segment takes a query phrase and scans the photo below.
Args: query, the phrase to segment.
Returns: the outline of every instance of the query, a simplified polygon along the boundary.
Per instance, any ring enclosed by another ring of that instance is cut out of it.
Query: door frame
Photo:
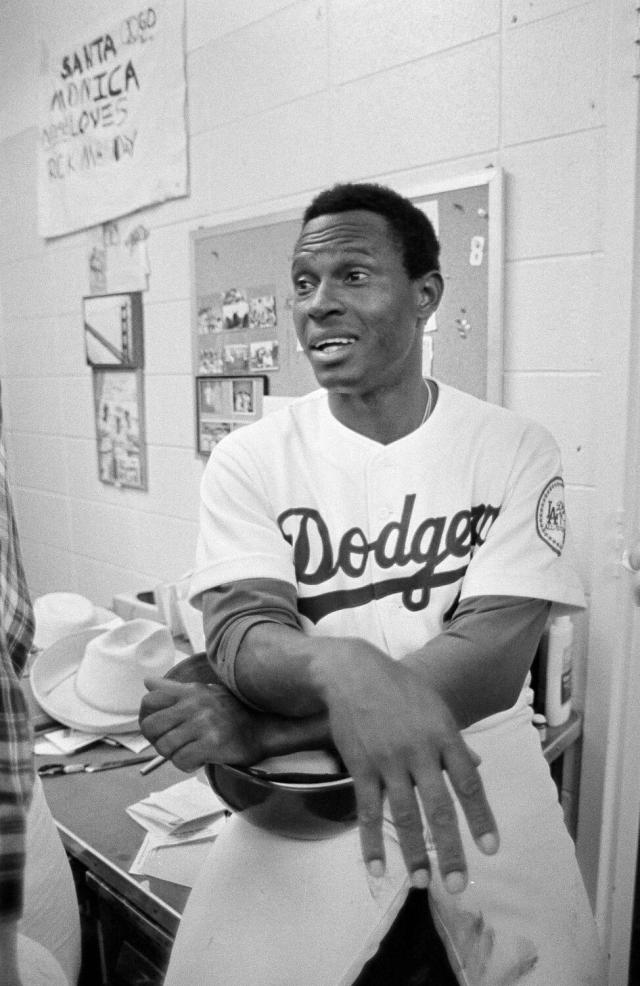
[[[628,986],[628,969],[640,809],[640,661],[634,660],[640,648],[640,610],[633,603],[634,578],[622,565],[623,552],[640,534],[640,412],[637,382],[640,378],[640,360],[636,338],[640,317],[638,266],[638,79],[640,75],[640,24],[636,4],[608,0],[608,69],[605,87],[607,129],[604,161],[602,318],[606,324],[601,355],[599,386],[593,396],[601,410],[597,435],[593,522],[594,534],[589,621],[589,642],[577,842],[576,850],[609,963],[609,986]]]

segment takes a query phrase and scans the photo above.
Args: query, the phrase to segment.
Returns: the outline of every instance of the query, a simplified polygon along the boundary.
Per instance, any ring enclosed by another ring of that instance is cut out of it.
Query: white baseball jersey
[[[534,596],[570,607],[584,602],[567,543],[560,456],[555,442],[543,427],[441,384],[439,401],[425,425],[386,447],[344,427],[331,415],[325,391],[315,392],[224,439],[214,450],[203,477],[201,530],[191,596],[195,599],[209,588],[240,579],[284,579],[295,588],[304,631],[312,634],[361,636],[398,659],[440,632],[459,598],[486,595]],[[480,758],[483,783],[501,833],[501,849],[494,857],[481,854],[461,818],[460,831],[472,878],[463,894],[449,894],[439,879],[435,855],[431,852],[430,906],[460,983],[514,982],[524,976],[534,986],[557,982],[572,986],[601,983],[603,976],[597,934],[556,793],[523,693],[514,707],[465,729],[465,739]],[[365,879],[357,829],[329,841],[302,843],[261,832],[237,816],[220,837],[189,900],[172,955],[166,984],[193,981],[239,986],[255,975],[254,955],[241,938],[267,942],[270,950],[261,952],[260,982],[268,984],[351,982],[392,921],[409,886],[397,839],[386,834],[385,900]],[[310,906],[307,886],[316,888]]]
[[[247,578],[284,579],[296,588],[303,629],[310,634],[359,636],[399,659],[439,633],[459,598],[488,594],[535,597],[571,606],[583,606],[583,594],[567,542],[560,455],[556,444],[544,427],[440,383],[439,400],[428,422],[401,439],[385,446],[343,426],[330,412],[326,391],[318,390],[224,439],[213,451],[202,480],[201,527],[191,594],[194,601],[210,587]]]

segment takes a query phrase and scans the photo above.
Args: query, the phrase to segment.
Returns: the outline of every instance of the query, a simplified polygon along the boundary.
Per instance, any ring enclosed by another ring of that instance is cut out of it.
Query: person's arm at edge
[[[31,727],[27,702],[19,680],[33,639],[34,623],[32,606],[23,566],[18,533],[6,468],[6,456],[2,434],[2,406],[0,402],[0,514],[5,524],[0,553],[0,611],[2,619],[0,627],[0,985],[21,986],[17,962],[17,940],[18,924],[23,909],[27,813],[31,798],[34,780]]]
[[[25,858],[26,816],[33,784],[33,766],[29,718],[25,697],[12,669],[3,661],[0,673],[0,691],[2,698],[2,710],[0,735],[0,983],[19,983],[16,952],[18,923],[22,912],[24,889],[23,885]]]

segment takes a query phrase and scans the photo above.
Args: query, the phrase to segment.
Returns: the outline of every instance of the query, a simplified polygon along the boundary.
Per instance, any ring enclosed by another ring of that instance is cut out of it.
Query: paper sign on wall
[[[39,86],[38,161],[39,233],[46,237],[57,236],[124,216],[139,208],[187,194],[187,145],[185,111],[184,0],[154,0],[153,5],[142,8],[133,0],[126,5],[121,1],[108,7],[99,24],[50,51],[44,45]]]

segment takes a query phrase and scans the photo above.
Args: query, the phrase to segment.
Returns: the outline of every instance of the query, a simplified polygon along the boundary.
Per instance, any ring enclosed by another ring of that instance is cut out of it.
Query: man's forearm
[[[437,692],[453,713],[461,729],[485,717],[508,708],[515,702],[532,660],[549,611],[548,601],[522,598],[487,597],[462,602],[449,628],[402,661],[417,671],[427,686]],[[350,638],[309,637],[298,630],[272,623],[253,626],[245,636],[237,656],[236,679],[241,691],[255,705],[287,716],[302,717],[313,715],[325,709],[322,676],[323,666],[351,644]]]
[[[456,718],[459,728],[465,728],[486,717],[511,707],[517,698],[534,657],[550,608],[548,601],[538,599],[496,596],[475,598],[461,601],[449,628],[423,647],[404,659],[407,664],[425,676],[425,681],[438,692]]]
[[[321,713],[315,715],[303,717],[265,716],[264,726],[261,730],[262,752],[262,758],[287,754],[305,750],[330,749],[333,745],[326,714]]]
[[[271,622],[254,625],[245,635],[238,651],[235,668],[235,679],[242,696],[257,707],[289,717],[310,717],[325,712],[320,689],[313,673],[313,663],[332,643],[339,647],[340,639],[310,637],[299,630]]]

